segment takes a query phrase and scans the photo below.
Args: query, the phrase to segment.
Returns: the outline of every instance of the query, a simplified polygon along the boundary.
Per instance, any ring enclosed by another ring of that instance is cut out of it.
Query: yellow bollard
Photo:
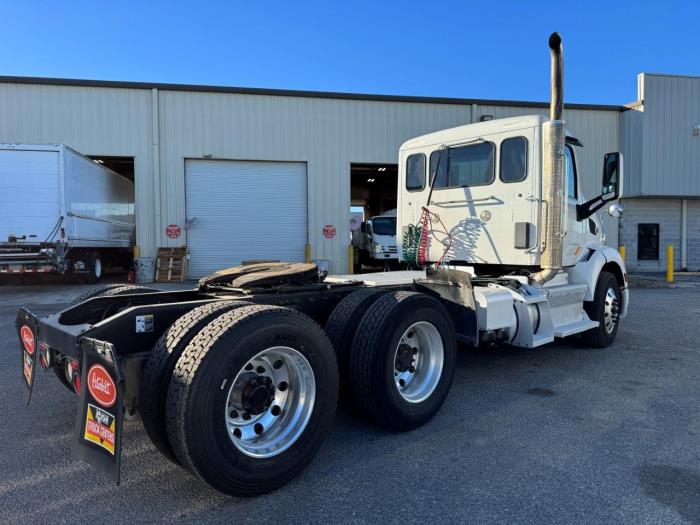
[[[618,250],[621,257],[623,261],[624,262],[626,258],[626,248],[623,244],[623,246],[619,246],[619,248]]]
[[[310,263],[312,262],[311,255],[311,246],[308,242],[305,246],[305,261],[306,263]]]
[[[354,249],[352,245],[348,245],[348,274],[353,274],[354,272]]]
[[[668,245],[666,252],[667,259],[666,280],[669,282],[673,282],[674,278],[674,270],[673,249],[673,245]]]

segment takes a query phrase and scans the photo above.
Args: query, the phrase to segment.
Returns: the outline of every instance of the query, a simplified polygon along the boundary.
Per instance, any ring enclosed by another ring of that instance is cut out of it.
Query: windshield
[[[372,223],[373,233],[377,235],[387,235],[396,236],[396,217],[378,217],[373,219],[372,218]]]

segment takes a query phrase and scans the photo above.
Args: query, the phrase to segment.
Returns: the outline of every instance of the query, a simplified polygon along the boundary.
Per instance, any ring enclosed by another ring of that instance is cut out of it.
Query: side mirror
[[[593,199],[582,204],[577,205],[577,220],[582,221],[589,217],[607,203],[619,199],[622,195],[623,167],[623,157],[621,153],[617,152],[607,153],[604,158],[601,194]],[[611,216],[614,216],[611,211]]]
[[[619,199],[621,191],[621,180],[622,156],[618,151],[613,153],[608,153],[604,156],[604,160],[601,195],[602,199],[606,202]]]

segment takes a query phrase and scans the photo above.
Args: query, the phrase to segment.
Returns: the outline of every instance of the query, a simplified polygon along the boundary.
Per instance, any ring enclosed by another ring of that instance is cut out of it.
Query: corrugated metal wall
[[[642,105],[639,107],[625,111],[620,114],[620,149],[623,154],[624,162],[624,170],[623,193],[625,197],[631,197],[641,195],[642,191],[643,149],[644,126],[645,116]]]
[[[332,260],[332,272],[346,272],[350,194],[350,163],[396,163],[400,144],[410,138],[441,129],[478,121],[481,115],[490,114],[496,118],[546,112],[540,108],[376,101],[160,90],[12,84],[0,84],[0,142],[62,142],[87,155],[122,155],[136,157],[137,237],[144,256],[153,255],[156,246],[181,244],[183,239],[171,240],[164,235],[167,224],[185,225],[184,165],[187,158],[299,161],[307,162],[309,185],[309,238],[313,257]],[[579,158],[585,193],[592,196],[598,193],[604,153],[618,150],[619,114],[616,110],[589,110],[573,109],[565,112],[568,127],[585,145]],[[339,232],[334,239],[324,238],[322,230],[325,224],[334,224]],[[617,245],[617,228],[611,223],[607,228],[609,244]],[[154,184],[160,174],[160,191],[154,194]],[[154,122],[158,124],[158,134],[152,134]],[[159,152],[154,166],[154,152]]]
[[[641,74],[640,79],[640,89],[639,98],[644,101],[644,129],[642,147],[641,179],[638,191],[638,195],[700,197],[700,136],[693,136],[693,126],[700,124],[700,77],[691,77],[651,74]]]

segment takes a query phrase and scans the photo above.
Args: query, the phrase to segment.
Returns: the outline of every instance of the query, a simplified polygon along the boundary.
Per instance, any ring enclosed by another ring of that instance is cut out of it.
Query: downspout
[[[681,271],[687,271],[687,199],[683,198],[681,201],[681,231],[680,254],[680,267]]]
[[[161,207],[162,202],[161,197],[162,190],[161,185],[160,155],[159,138],[159,93],[157,88],[151,89],[151,119],[152,141],[152,167],[154,199],[155,231],[155,236],[154,241],[156,246],[162,246],[161,237],[162,233],[161,214],[162,214]],[[152,247],[149,247],[148,253],[150,254]]]
[[[530,282],[540,287],[553,278],[562,268],[563,254],[563,239],[566,234],[566,224],[567,218],[566,207],[567,203],[564,191],[565,125],[563,118],[563,53],[561,36],[555,32],[550,35],[548,44],[550,49],[551,76],[550,120],[542,125],[542,204],[540,214],[541,249],[540,260],[540,271],[530,275]]]

